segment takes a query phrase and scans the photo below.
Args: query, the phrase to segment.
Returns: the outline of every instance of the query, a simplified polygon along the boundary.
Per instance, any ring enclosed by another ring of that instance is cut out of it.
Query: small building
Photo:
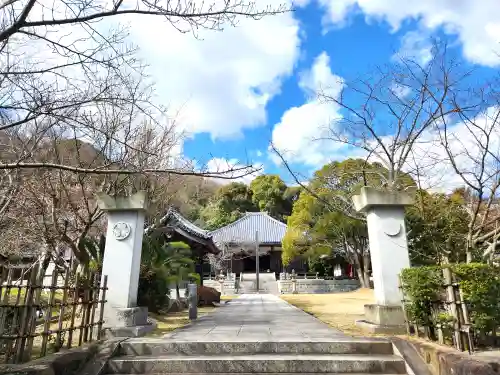
[[[258,246],[259,260],[259,272],[272,272],[278,274],[284,271],[290,271],[293,269],[297,272],[301,273],[307,271],[307,262],[303,259],[298,259],[290,264],[284,269],[282,262],[282,241],[287,229],[287,225],[273,218],[264,212],[247,212],[243,217],[228,225],[213,231],[210,234],[218,248],[227,255],[227,267],[231,272],[236,274],[245,273],[256,273],[257,269],[256,255]]]
[[[209,268],[208,264],[204,267],[205,254],[218,254],[220,251],[213,241],[212,236],[209,232],[197,226],[182,216],[179,212],[171,207],[167,212],[156,224],[152,225],[145,230],[145,235],[159,235],[163,237],[166,242],[176,242],[180,241],[186,243],[190,248],[196,263],[196,271],[200,276],[201,281],[203,284],[203,275],[206,268]]]

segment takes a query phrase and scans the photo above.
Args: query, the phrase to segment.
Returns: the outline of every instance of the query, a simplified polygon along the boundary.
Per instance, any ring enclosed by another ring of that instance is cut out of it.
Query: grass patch
[[[148,313],[150,317],[156,320],[157,324],[157,328],[153,331],[146,335],[146,337],[161,337],[166,334],[176,329],[187,325],[190,321],[188,317],[188,309],[180,312],[171,313],[159,314]],[[198,307],[198,317],[206,315],[214,311],[217,308],[214,306],[205,306],[203,307]]]
[[[23,288],[13,287],[9,290],[8,297],[8,304],[15,305],[19,298],[18,304],[23,304],[26,296],[26,287],[21,287]],[[40,304],[48,304],[50,293],[49,291],[42,290],[40,297]],[[57,303],[62,301],[63,295],[63,291],[55,291],[54,296],[54,302]],[[7,292],[5,287],[0,294],[0,298],[3,302]]]
[[[222,296],[220,297],[221,301],[230,301],[234,299],[236,299],[240,296],[234,295],[228,295],[226,296]]]
[[[282,299],[310,314],[334,328],[350,335],[357,336],[366,336],[367,334],[355,325],[355,321],[364,319],[364,305],[374,303],[374,297],[373,290],[369,289],[361,289],[351,292],[328,294],[307,294],[281,295]]]

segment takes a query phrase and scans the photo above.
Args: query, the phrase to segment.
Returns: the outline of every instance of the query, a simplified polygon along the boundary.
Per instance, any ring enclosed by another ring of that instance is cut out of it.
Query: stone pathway
[[[346,336],[272,294],[245,294],[230,303],[186,326],[170,333],[159,339],[147,338],[133,338],[121,342],[118,355],[109,360],[106,368],[107,374],[120,375],[140,374],[221,375],[227,374],[242,375],[296,375],[300,374],[321,375],[406,374],[406,365],[402,358],[394,354],[392,344],[388,341],[357,338]]]
[[[270,341],[303,342],[336,340],[348,337],[299,309],[289,304],[278,297],[270,294],[245,294],[219,308],[215,312],[202,317],[188,326],[176,330],[164,336],[164,338],[180,341],[201,341],[205,342],[212,341],[243,341],[247,342]]]

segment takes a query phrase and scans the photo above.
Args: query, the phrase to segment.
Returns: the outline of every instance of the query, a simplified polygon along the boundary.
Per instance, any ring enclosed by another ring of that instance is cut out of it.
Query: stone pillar
[[[197,292],[198,286],[195,284],[188,284],[188,316],[190,320],[196,320],[197,318],[197,313],[198,297]]]
[[[365,305],[365,314],[366,320],[357,323],[374,332],[389,332],[396,333],[404,330],[404,316],[402,310],[401,293],[399,289],[399,275],[404,268],[410,267],[405,221],[405,206],[413,204],[413,200],[411,195],[405,192],[396,192],[382,191],[367,187],[363,187],[359,195],[353,196],[354,205],[357,211],[366,213],[369,239],[370,252],[373,274],[375,298],[376,303],[372,305]]]
[[[141,336],[155,327],[148,323],[148,312],[146,307],[137,307],[137,297],[145,216],[145,212],[147,207],[146,196],[143,191],[129,197],[114,197],[104,194],[98,194],[97,199],[99,208],[107,213],[108,219],[105,249],[102,270],[102,274],[108,276],[106,299],[104,310],[105,327],[108,328],[108,335],[118,337]]]
[[[297,290],[297,281],[296,276],[293,272],[292,276],[292,280],[291,278],[292,284],[292,294],[296,294],[298,293]]]

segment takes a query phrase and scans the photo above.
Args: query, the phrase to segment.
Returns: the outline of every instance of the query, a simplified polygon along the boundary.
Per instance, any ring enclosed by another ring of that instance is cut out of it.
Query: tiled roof
[[[256,232],[258,232],[258,239],[260,244],[280,244],[285,234],[287,225],[273,218],[264,212],[247,212],[243,217],[226,226],[210,232],[215,243],[219,245],[226,243],[251,243],[255,242]]]
[[[159,223],[150,227],[146,228],[145,233],[149,232],[156,227],[168,224],[172,226],[177,226],[189,233],[193,235],[203,239],[210,240],[212,237],[209,232],[199,227],[192,223],[173,208],[170,208],[166,214],[161,218]]]

